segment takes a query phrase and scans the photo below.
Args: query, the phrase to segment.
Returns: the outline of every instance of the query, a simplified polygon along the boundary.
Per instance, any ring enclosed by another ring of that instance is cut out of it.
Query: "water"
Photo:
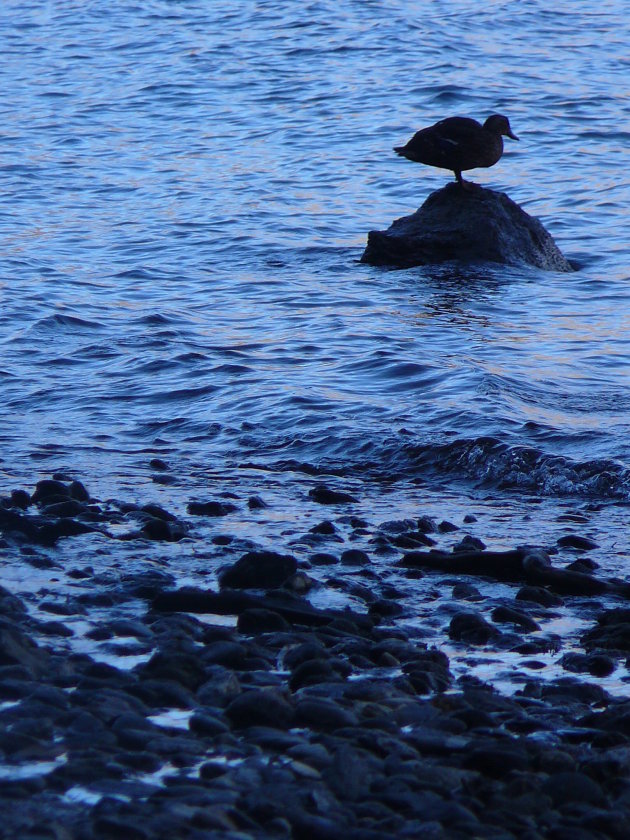
[[[630,129],[629,26],[626,3],[525,3],[314,2],[195,2],[188,0],[100,3],[5,0],[1,15],[0,190],[0,400],[0,483],[4,492],[62,469],[82,479],[95,495],[159,502],[182,514],[190,497],[261,494],[271,507],[254,515],[243,506],[222,528],[244,539],[280,546],[323,516],[305,497],[316,477],[355,492],[373,522],[422,512],[460,522],[469,510],[479,519],[469,530],[495,547],[556,539],[573,528],[562,517],[578,514],[602,548],[593,554],[608,574],[630,574],[627,537],[630,493],[630,330],[626,217],[630,188],[624,175]],[[471,180],[506,192],[531,214],[540,216],[579,271],[571,275],[500,266],[446,266],[387,271],[358,263],[368,232],[414,210],[450,175],[398,159],[391,151],[417,129],[449,114],[484,117],[494,111],[507,113],[522,142],[510,144],[497,167],[470,173]],[[176,547],[167,549],[169,568],[182,582],[207,560]],[[18,561],[3,568],[3,580],[19,588],[31,579]],[[153,457],[168,461],[172,484],[156,480]],[[127,562],[130,546],[109,543],[108,556]]]

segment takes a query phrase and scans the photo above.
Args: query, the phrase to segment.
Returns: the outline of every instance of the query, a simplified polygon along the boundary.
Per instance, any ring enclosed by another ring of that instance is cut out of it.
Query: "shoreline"
[[[38,618],[26,598],[0,590],[2,661],[0,668],[0,787],[6,836],[90,837],[354,837],[626,837],[630,820],[630,701],[604,689],[612,674],[622,674],[630,645],[630,616],[624,582],[605,579],[588,560],[586,538],[576,534],[572,569],[522,549],[495,553],[449,524],[424,517],[371,527],[352,512],[353,500],[318,484],[312,489],[327,516],[312,533],[309,559],[255,547],[227,552],[225,568],[202,585],[179,587],[175,576],[156,562],[139,572],[131,567],[114,582],[86,566],[64,570],[76,585],[76,594],[61,601],[38,598]],[[114,531],[121,518],[136,524],[123,535],[149,558],[157,547],[187,539],[188,523],[155,506],[101,504],[67,475],[5,499],[1,510],[5,549],[19,545],[24,563],[43,565],[37,547]],[[519,657],[511,693],[500,692],[474,675],[477,668],[498,672],[503,656]],[[353,607],[316,603],[316,574],[352,601]],[[550,629],[573,614],[582,620],[578,646]],[[74,628],[83,621],[94,649],[79,651]],[[190,516],[226,516],[212,499]],[[435,550],[441,533],[456,539],[456,551]],[[384,557],[397,576],[393,582],[382,574]],[[340,536],[341,523],[355,536],[354,542]],[[551,658],[557,670],[545,679]]]

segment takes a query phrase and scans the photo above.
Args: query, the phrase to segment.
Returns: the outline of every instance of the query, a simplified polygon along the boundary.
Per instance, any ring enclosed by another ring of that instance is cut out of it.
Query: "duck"
[[[485,120],[483,125],[475,119],[457,116],[444,119],[415,133],[406,145],[393,148],[397,154],[412,161],[453,171],[457,181],[463,188],[467,183],[462,178],[462,171],[483,167],[490,167],[497,163],[503,154],[503,135],[515,140],[520,140],[512,131],[509,120],[505,115],[493,114]]]

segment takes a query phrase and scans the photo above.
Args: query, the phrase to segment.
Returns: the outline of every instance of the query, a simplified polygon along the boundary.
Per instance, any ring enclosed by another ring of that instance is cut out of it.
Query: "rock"
[[[320,504],[327,504],[331,505],[355,503],[357,500],[352,495],[342,491],[337,491],[330,488],[323,484],[320,484],[308,492],[309,498]]]
[[[565,670],[576,673],[587,673],[597,677],[606,677],[613,673],[615,669],[615,662],[610,656],[593,654],[588,655],[575,652],[565,654],[560,660],[559,663]]]
[[[527,585],[520,588],[516,596],[516,600],[521,600],[536,603],[542,606],[547,607],[562,606],[564,602],[559,596],[541,587]]]
[[[341,555],[341,563],[345,565],[364,565],[369,563],[370,561],[369,555],[365,551],[358,549],[347,549]]]
[[[503,605],[495,608],[491,613],[493,621],[500,623],[511,623],[519,627],[526,633],[539,631],[541,629],[539,624],[528,616],[521,612],[512,608]]]
[[[29,493],[22,489],[16,489],[11,492],[11,505],[25,510],[31,505],[31,498]]]
[[[224,712],[235,728],[242,728],[253,726],[267,726],[284,729],[288,729],[292,725],[295,715],[294,708],[280,692],[271,688],[246,690],[232,700]]]
[[[70,497],[70,490],[63,482],[52,479],[43,479],[38,482],[32,495],[31,500],[35,504],[47,503],[53,500],[62,500]]]
[[[240,632],[247,635],[253,635],[259,633],[264,633],[282,631],[290,629],[289,623],[278,613],[274,611],[261,608],[252,608],[244,611],[239,615],[237,626]]]
[[[358,722],[357,716],[353,712],[343,708],[327,698],[321,697],[316,699],[307,697],[298,701],[296,707],[296,723],[300,726],[312,727],[317,730],[332,730],[344,727],[356,726]]]
[[[237,510],[237,506],[229,502],[213,501],[197,502],[193,501],[188,504],[187,509],[188,513],[192,515],[203,516],[221,517]]]
[[[500,635],[498,630],[488,623],[481,615],[471,612],[460,612],[455,615],[451,621],[449,627],[449,637],[453,640],[482,645],[487,643],[491,638]]]
[[[569,534],[558,539],[557,544],[559,547],[570,548],[581,551],[589,550],[598,548],[598,544],[593,540],[588,537],[576,534]]]
[[[319,552],[314,554],[309,557],[309,562],[313,565],[333,565],[339,563],[339,558],[331,553]]]
[[[574,269],[560,251],[551,236],[539,220],[530,216],[505,194],[473,185],[464,190],[454,182],[431,194],[419,210],[409,216],[398,219],[385,231],[371,231],[361,261],[375,265],[385,265],[403,268],[419,265],[429,265],[454,260],[466,262],[493,262],[512,265],[526,264],[552,271],[570,272]]]
[[[253,551],[245,554],[234,564],[219,574],[219,583],[221,588],[273,588],[281,585],[292,575],[297,571],[297,560],[291,555],[284,555],[271,551]]]

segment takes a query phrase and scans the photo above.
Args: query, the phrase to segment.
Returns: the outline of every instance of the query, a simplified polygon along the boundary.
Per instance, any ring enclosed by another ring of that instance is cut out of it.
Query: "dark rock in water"
[[[472,644],[486,644],[492,637],[496,637],[500,635],[499,631],[485,620],[481,615],[471,612],[461,612],[456,614],[450,622],[449,631],[449,637],[454,640],[466,642]]]
[[[528,616],[519,611],[506,606],[498,606],[492,612],[492,619],[496,622],[511,623],[519,627],[525,632],[535,632],[541,629],[539,624]]]
[[[60,500],[69,497],[70,493],[69,489],[63,482],[53,479],[43,479],[38,482],[32,495],[32,502],[38,504],[56,499]]]
[[[24,509],[28,508],[31,503],[31,499],[30,495],[27,491],[20,489],[16,489],[11,492],[11,505],[17,507]]]
[[[560,547],[572,548],[581,551],[598,548],[598,544],[593,540],[584,536],[576,534],[570,534],[562,537],[557,540],[557,545]]]
[[[542,587],[526,585],[519,590],[516,596],[516,600],[521,600],[536,603],[546,607],[562,606],[564,602],[561,597],[547,590]]]
[[[253,551],[245,554],[234,564],[219,574],[219,583],[221,588],[269,588],[279,586],[297,571],[297,560],[291,555],[284,555],[271,551]]]
[[[566,670],[575,673],[587,673],[597,677],[606,677],[613,673],[615,669],[615,662],[610,656],[593,654],[589,655],[573,652],[564,655],[560,660],[560,665]]]
[[[364,551],[360,549],[348,549],[343,552],[341,556],[341,563],[347,565],[364,565],[369,563],[370,561],[369,555]]]
[[[237,506],[229,502],[214,501],[198,502],[192,502],[188,503],[187,510],[190,515],[207,516],[213,516],[218,517],[226,515],[237,510]]]
[[[352,495],[342,491],[337,491],[330,488],[325,485],[321,484],[310,490],[308,496],[314,501],[321,504],[344,504],[353,503],[357,501]]]
[[[274,611],[261,608],[252,608],[243,611],[239,616],[237,626],[239,631],[244,634],[249,634],[264,633],[288,630],[290,627],[289,623],[278,613]]]
[[[528,214],[505,194],[472,185],[463,190],[458,184],[450,184],[442,189],[432,193],[419,210],[412,215],[396,220],[387,231],[371,231],[361,261],[375,265],[383,265],[402,268],[458,260],[466,262],[493,262],[514,265],[527,264],[546,270],[569,272],[573,269],[541,222]]]
[[[226,714],[234,727],[241,728],[252,726],[268,726],[285,729],[290,727],[293,722],[295,714],[293,707],[279,691],[273,689],[266,688],[251,690],[240,694],[226,707]]]

